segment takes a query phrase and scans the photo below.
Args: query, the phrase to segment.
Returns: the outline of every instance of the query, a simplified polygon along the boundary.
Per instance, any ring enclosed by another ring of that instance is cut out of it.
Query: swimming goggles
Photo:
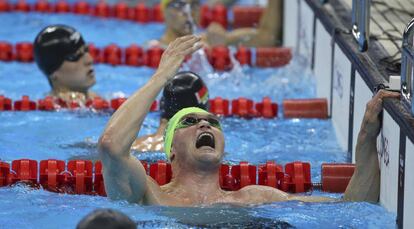
[[[190,3],[186,1],[182,0],[173,0],[166,6],[169,8],[173,8],[179,10],[183,10],[187,4],[189,4],[191,9],[199,8],[200,5],[199,2],[195,1]]]
[[[89,47],[85,45],[81,47],[75,52],[75,53],[67,55],[65,58],[65,60],[72,62],[76,62],[77,61],[85,54],[89,52]]]
[[[220,130],[222,130],[219,120],[215,118],[211,117],[203,118],[199,118],[192,116],[186,116],[188,117],[184,117],[177,125],[175,129],[177,129],[186,128],[197,124],[202,120],[204,120],[208,122],[211,126],[216,128]]]

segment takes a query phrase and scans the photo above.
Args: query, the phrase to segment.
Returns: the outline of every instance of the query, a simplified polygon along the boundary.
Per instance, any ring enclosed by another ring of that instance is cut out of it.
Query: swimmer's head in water
[[[210,126],[215,128],[221,131],[221,126],[219,121],[217,117],[202,109],[197,107],[189,107],[180,110],[170,119],[167,125],[164,136],[164,149],[168,159],[170,159],[171,155],[171,149],[174,138],[175,133],[177,129],[187,128],[196,125],[203,120],[207,122]],[[211,135],[213,142],[209,141],[212,139],[206,139],[206,144],[215,144],[213,135]],[[196,141],[196,149],[198,144],[203,144],[203,141]],[[205,115],[205,117],[200,118],[195,115]],[[210,137],[209,135],[205,137]]]
[[[34,43],[34,50],[35,60],[40,69],[47,75],[49,75],[58,69],[66,59],[70,61],[76,61],[81,57],[74,54],[85,44],[85,43],[80,33],[73,28],[69,26],[63,25],[54,25],[44,28],[36,37]]]
[[[194,73],[189,71],[183,71],[185,72],[180,72],[175,75],[172,80],[168,82],[164,88],[163,95],[160,106],[161,110],[161,114],[162,118],[169,119],[176,113],[180,110],[187,107],[198,107],[205,110],[208,110],[209,106],[208,98],[209,100],[208,90],[201,77]]]
[[[96,82],[93,67],[93,60],[88,51],[88,47],[85,43],[80,33],[70,26],[62,25],[54,25],[44,28],[36,37],[34,43],[34,54],[36,63],[47,77],[52,88],[55,86],[66,89],[70,91],[86,91]]]
[[[200,0],[161,0],[161,6],[163,10],[167,29],[171,31],[177,35],[177,36],[181,36],[188,35],[193,33],[193,23],[197,24],[199,20]]]

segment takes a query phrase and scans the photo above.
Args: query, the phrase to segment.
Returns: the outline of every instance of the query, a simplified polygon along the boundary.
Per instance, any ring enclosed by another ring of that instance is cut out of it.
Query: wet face
[[[87,46],[83,46],[74,53],[66,57],[65,60],[58,70],[51,74],[51,80],[54,87],[64,88],[71,91],[79,91],[81,92],[86,91],[95,84],[96,80],[93,65],[93,59],[89,53]]]
[[[165,13],[165,22],[168,29],[172,29],[178,36],[188,35],[193,33],[192,28],[190,15],[193,19],[195,24],[198,24],[200,4],[199,0],[173,0],[166,6]]]
[[[213,165],[218,166],[221,162],[224,150],[224,137],[220,127],[219,121],[217,117],[211,114],[190,114],[182,118],[175,132],[171,152],[172,157],[176,160],[187,165],[206,166],[211,166]]]

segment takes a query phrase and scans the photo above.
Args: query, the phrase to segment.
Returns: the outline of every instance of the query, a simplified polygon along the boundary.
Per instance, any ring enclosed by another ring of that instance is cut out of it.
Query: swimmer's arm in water
[[[376,141],[380,130],[380,120],[379,115],[383,108],[382,103],[385,98],[399,98],[400,94],[395,92],[380,90],[367,104],[365,113],[358,136],[356,150],[356,166],[355,171],[345,192],[344,200],[349,201],[361,201],[378,202],[380,191],[380,173]]]
[[[259,22],[257,29],[251,28],[244,28],[236,29],[230,32],[224,32],[224,28],[218,29],[219,25],[212,24],[207,30],[207,39],[210,45],[214,46],[215,45],[223,44],[228,45],[243,45],[256,47],[265,46],[271,46],[280,45],[281,41],[282,11],[282,0],[269,0],[267,5]],[[216,39],[213,37],[220,37],[220,34],[222,34],[223,39]],[[221,43],[219,42],[225,39],[225,43]]]
[[[130,149],[137,135],[153,101],[169,79],[171,79],[178,70],[186,56],[201,48],[201,44],[194,45],[201,39],[191,35],[179,38],[172,42],[168,47],[163,54],[158,68],[156,72],[146,84],[136,92],[113,114],[106,127],[98,143],[98,148],[103,165],[103,172],[105,183],[105,187],[109,197],[116,199],[125,199],[131,202],[137,202],[144,203],[153,198],[147,196],[152,195],[154,186],[152,182],[147,178],[144,168],[138,160],[130,155]]]

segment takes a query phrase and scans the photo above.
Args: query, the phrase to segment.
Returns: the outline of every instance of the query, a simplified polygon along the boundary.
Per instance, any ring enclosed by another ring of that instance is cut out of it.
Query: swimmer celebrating
[[[193,72],[187,71],[177,73],[169,82],[168,82],[164,88],[160,104],[161,116],[159,126],[156,133],[138,138],[133,144],[132,149],[140,152],[153,151],[163,151],[163,146],[164,142],[163,137],[168,121],[180,110],[187,107],[197,107],[207,111],[209,107],[209,101],[208,103],[209,96],[207,88],[201,77]]]
[[[310,196],[300,196],[292,195],[271,187],[255,185],[247,186],[237,191],[223,191],[219,184],[219,169],[223,158],[225,142],[221,126],[217,117],[200,108],[185,108],[176,113],[168,122],[165,137],[165,153],[170,161],[173,175],[171,182],[160,187],[146,172],[139,160],[130,155],[130,149],[150,107],[157,95],[169,80],[174,77],[185,57],[201,48],[199,37],[189,35],[177,39],[170,44],[163,55],[158,69],[149,81],[129,98],[112,116],[100,138],[98,148],[103,165],[103,170],[106,192],[110,198],[148,205],[189,206],[208,205],[220,203],[253,204],[292,200],[307,201],[333,201],[329,198]],[[396,97],[400,95],[382,91],[373,98],[367,108],[359,136],[356,157],[357,162],[356,169],[343,199],[351,201],[368,201],[377,202],[379,194],[379,178],[378,159],[376,149],[376,137],[380,128],[378,115],[382,108],[382,100],[388,97]]]
[[[73,100],[84,104],[86,100],[94,97],[97,95],[89,91],[96,81],[93,65],[93,59],[88,51],[88,47],[85,43],[80,33],[70,26],[62,25],[52,25],[43,29],[36,37],[34,41],[34,54],[37,65],[46,76],[51,87],[50,95],[67,102]]]

